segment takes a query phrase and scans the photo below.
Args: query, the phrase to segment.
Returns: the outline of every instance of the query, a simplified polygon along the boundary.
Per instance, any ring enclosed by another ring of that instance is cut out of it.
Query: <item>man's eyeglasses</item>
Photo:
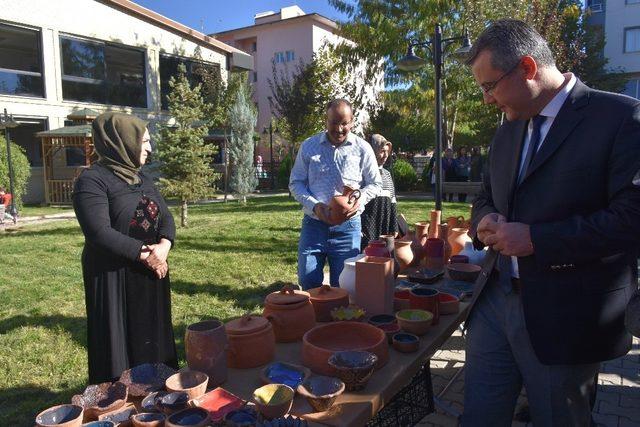
[[[501,80],[502,80],[516,69],[520,64],[519,60],[517,63],[495,81],[488,82],[480,84],[480,87],[483,92],[491,97],[493,94],[493,92]]]

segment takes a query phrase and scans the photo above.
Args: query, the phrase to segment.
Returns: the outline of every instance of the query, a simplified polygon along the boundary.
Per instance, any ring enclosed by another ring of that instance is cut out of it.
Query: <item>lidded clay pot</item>
[[[316,325],[316,315],[310,300],[310,294],[307,292],[293,289],[292,285],[285,285],[281,290],[267,295],[263,311],[263,316],[270,321],[273,326],[276,342],[291,342],[300,340],[305,333]]]
[[[227,366],[234,368],[250,368],[265,365],[273,360],[275,352],[275,338],[273,328],[270,322],[265,318],[261,316],[249,314],[230,321],[225,324],[225,329],[228,339]]]
[[[330,215],[330,222],[334,225],[342,224],[347,218],[347,214],[352,208],[356,200],[360,198],[361,194],[360,190],[354,189],[352,187],[345,185],[343,187],[343,191],[341,195],[335,196],[329,201]]]
[[[345,307],[349,305],[349,294],[347,290],[336,287],[333,287],[327,284],[323,284],[321,287],[315,288],[309,290],[310,298],[315,314],[317,322],[327,322],[333,320],[330,313],[333,308],[340,307]]]

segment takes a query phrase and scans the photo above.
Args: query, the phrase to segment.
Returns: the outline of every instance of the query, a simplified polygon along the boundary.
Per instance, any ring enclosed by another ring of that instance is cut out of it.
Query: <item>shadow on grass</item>
[[[292,251],[297,255],[298,235],[290,238],[277,238],[266,233],[259,237],[249,237],[250,242],[247,242],[247,238],[241,239],[236,236],[231,236],[227,237],[221,236],[211,236],[211,239],[205,239],[201,236],[185,237],[186,236],[178,237],[177,244],[181,249],[192,250],[235,253],[244,252],[271,253],[286,253]]]
[[[56,236],[64,235],[65,236],[73,235],[80,232],[78,225],[74,222],[72,226],[42,228],[38,230],[33,230],[31,226],[28,228],[17,227],[19,228],[7,228],[4,233],[6,238],[13,237],[33,237]]]
[[[179,280],[171,282],[171,287],[172,291],[180,294],[191,296],[199,294],[207,294],[215,297],[223,302],[229,302],[242,309],[247,310],[252,310],[257,306],[262,306],[265,296],[272,292],[280,290],[287,282],[277,281],[265,286],[257,286],[234,288],[230,286],[215,284],[196,284]],[[228,319],[220,319],[224,321]]]
[[[80,393],[84,387],[70,388],[66,388],[62,391],[55,392],[49,389],[33,384],[28,384],[20,387],[4,388],[0,389],[0,425],[5,426],[34,426],[36,415],[40,412],[50,407],[65,403],[69,403],[73,394]]]
[[[261,201],[249,202],[245,205],[237,202],[215,203],[208,205],[202,205],[190,207],[189,210],[195,214],[216,213],[239,213],[254,212],[258,213],[279,212],[291,212],[293,213],[300,210],[300,206],[294,201],[284,201],[280,203],[276,202],[270,203],[264,203],[264,201],[260,200]]]
[[[19,315],[1,320],[0,321],[0,335],[5,334],[21,327],[43,327],[52,330],[60,328],[70,333],[74,341],[86,349],[86,337],[86,318],[82,317],[71,317],[59,315],[45,316],[47,315],[37,315],[31,316]]]

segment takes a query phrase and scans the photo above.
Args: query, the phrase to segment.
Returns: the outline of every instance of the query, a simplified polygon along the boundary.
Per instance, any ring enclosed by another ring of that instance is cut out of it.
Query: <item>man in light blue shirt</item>
[[[368,143],[350,132],[353,125],[353,113],[351,104],[347,100],[339,99],[330,102],[327,107],[326,131],[317,134],[309,138],[302,143],[290,176],[289,188],[296,200],[302,204],[304,214],[298,251],[298,280],[304,290],[320,286],[323,282],[323,269],[327,258],[329,262],[331,286],[339,286],[338,279],[344,265],[345,260],[358,254],[360,249],[361,233],[360,215],[368,201],[376,197],[382,189],[382,182],[378,169],[374,152]],[[331,224],[329,204],[334,196],[342,194],[344,185],[360,190],[361,196],[349,211],[346,222],[335,225]]]

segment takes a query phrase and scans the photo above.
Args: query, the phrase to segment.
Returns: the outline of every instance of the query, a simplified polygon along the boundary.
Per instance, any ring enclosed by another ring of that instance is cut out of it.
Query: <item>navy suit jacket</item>
[[[472,218],[472,235],[483,216],[492,212],[498,212],[514,222],[530,224],[534,255],[518,258],[522,300],[526,324],[535,353],[543,364],[573,364],[597,362],[623,356],[630,349],[631,337],[624,327],[624,314],[627,303],[637,285],[637,259],[640,246],[640,187],[633,184],[633,177],[640,169],[640,101],[629,97],[591,89],[578,80],[561,109],[521,183],[517,186],[517,178],[527,121],[507,121],[497,131],[491,146],[488,172],[484,179],[482,191],[473,203]],[[495,264],[496,254],[491,252],[478,285],[480,291],[488,274]],[[476,246],[483,246],[476,237]]]

